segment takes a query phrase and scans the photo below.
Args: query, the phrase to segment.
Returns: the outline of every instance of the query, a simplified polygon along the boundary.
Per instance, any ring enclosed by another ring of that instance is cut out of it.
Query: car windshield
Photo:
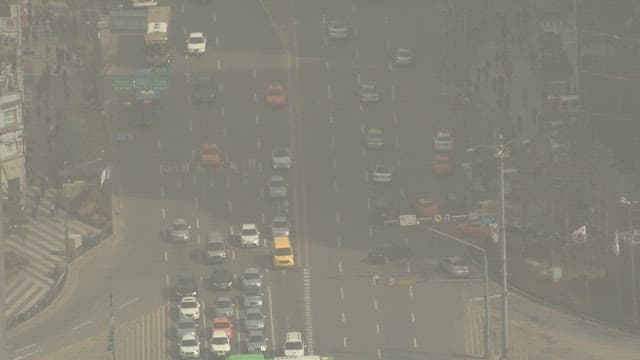
[[[303,347],[302,343],[294,342],[289,342],[285,344],[285,349],[290,350],[299,350],[303,348]]]
[[[289,226],[287,221],[275,221],[272,223],[272,227],[277,228],[287,228]]]
[[[213,327],[217,329],[225,329],[229,327],[229,324],[226,322],[218,322],[214,323]]]
[[[256,280],[260,278],[260,275],[257,273],[249,272],[244,274],[244,279],[249,280]]]
[[[275,187],[281,187],[285,185],[285,181],[282,179],[272,179],[271,181],[271,185]]]
[[[247,320],[257,320],[262,319],[262,315],[260,313],[256,312],[251,312],[253,313],[248,313],[246,317]]]
[[[257,235],[257,230],[255,229],[244,229],[242,233],[243,235],[248,236]]]
[[[193,279],[189,278],[181,278],[183,279],[179,279],[178,286],[182,289],[186,289],[190,288],[195,287],[195,282]]]
[[[281,96],[283,95],[283,91],[282,89],[274,88],[269,88],[267,91],[267,95],[270,96]]]
[[[438,141],[443,142],[447,142],[451,141],[451,137],[450,135],[442,134],[438,136]]]
[[[189,43],[192,44],[200,44],[204,43],[204,38],[202,37],[190,37],[189,39]]]
[[[464,260],[461,258],[452,258],[449,260],[452,265],[464,266]]]
[[[330,25],[333,30],[345,30],[346,28],[346,24],[341,22],[334,22],[330,24]]]
[[[176,223],[173,225],[173,229],[177,231],[184,231],[188,229],[188,226],[186,224],[182,223]]]
[[[381,130],[373,129],[368,131],[368,135],[369,137],[378,138],[382,136],[382,132]]]
[[[216,345],[225,345],[228,343],[228,339],[225,337],[216,337],[212,338],[211,342]]]
[[[260,343],[264,342],[264,337],[260,335],[253,335],[249,337],[249,342],[254,343]]]
[[[216,303],[216,307],[219,308],[231,308],[232,304],[230,300],[222,300],[224,301],[219,301]]]
[[[288,150],[284,149],[276,149],[274,152],[274,156],[279,157],[285,157],[289,156],[289,154]]]
[[[290,248],[280,248],[275,250],[275,255],[278,256],[289,256],[293,253],[292,252]]]
[[[219,242],[212,242],[207,245],[207,249],[212,251],[223,250],[225,249],[225,245],[223,243]]]
[[[362,91],[363,94],[375,94],[376,92],[376,91],[375,87],[371,86],[363,86],[361,91]]]
[[[192,339],[187,339],[189,340],[183,340],[182,342],[182,346],[188,347],[192,347],[197,345],[197,343],[196,341]]]
[[[263,295],[256,289],[249,289],[248,291],[247,289],[245,296],[248,297],[260,297]]]
[[[182,308],[197,308],[198,304],[195,302],[182,302],[181,305]]]
[[[219,152],[217,148],[205,148],[203,151],[204,154],[211,154],[209,155],[217,154]]]
[[[379,167],[375,169],[378,174],[390,174],[390,169],[389,169],[385,167]]]

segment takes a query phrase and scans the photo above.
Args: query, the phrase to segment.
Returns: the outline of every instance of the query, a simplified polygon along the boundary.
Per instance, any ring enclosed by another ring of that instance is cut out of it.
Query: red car
[[[478,221],[466,221],[457,225],[456,228],[461,231],[465,235],[470,237],[479,238],[489,238],[492,236],[492,232],[490,226],[486,224],[483,224]]]
[[[221,161],[221,154],[220,150],[216,144],[211,143],[203,144],[200,153],[200,158],[202,166],[212,166],[216,167],[220,165]]]
[[[414,205],[414,210],[415,208],[416,214],[420,217],[433,217],[440,212],[437,205],[431,198],[422,197],[422,198],[417,199]]]
[[[452,160],[449,155],[440,154],[436,154],[434,160],[432,164],[432,172],[436,175],[449,175],[453,173],[454,169],[454,165]]]
[[[286,97],[285,92],[283,86],[279,83],[272,83],[267,86],[265,95],[265,99],[267,104],[272,107],[284,107],[286,104]]]
[[[212,333],[215,331],[225,331],[225,332],[229,338],[230,339],[232,339],[233,331],[233,326],[232,322],[229,317],[225,316],[222,316],[218,317],[214,317],[211,322],[211,329]]]

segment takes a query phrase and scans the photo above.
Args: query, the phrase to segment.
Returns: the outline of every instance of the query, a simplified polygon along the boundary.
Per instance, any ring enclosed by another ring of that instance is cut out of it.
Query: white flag
[[[612,252],[615,256],[619,256],[620,254],[620,249],[619,236],[618,232],[615,232],[615,233],[612,246]]]
[[[587,230],[586,225],[583,225],[583,226],[574,231],[571,236],[573,240],[585,240],[587,235]]]

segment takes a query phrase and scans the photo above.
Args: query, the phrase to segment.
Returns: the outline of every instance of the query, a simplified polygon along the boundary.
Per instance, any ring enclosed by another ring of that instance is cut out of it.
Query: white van
[[[300,357],[305,355],[305,350],[306,346],[304,343],[302,335],[300,332],[289,332],[285,334],[284,355],[287,357]]]

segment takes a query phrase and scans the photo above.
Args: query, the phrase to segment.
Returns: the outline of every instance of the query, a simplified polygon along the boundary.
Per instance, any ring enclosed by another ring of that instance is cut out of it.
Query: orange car
[[[216,167],[220,165],[221,161],[221,152],[217,145],[212,143],[207,143],[202,145],[200,154],[200,158],[202,165],[207,166],[212,166]]]
[[[430,198],[423,197],[416,200],[414,207],[416,214],[420,217],[433,217],[440,212],[439,211],[437,204]]]
[[[434,160],[432,164],[432,170],[435,175],[448,175],[453,173],[454,169],[454,165],[451,159],[448,155],[440,154],[436,154]]]
[[[476,238],[480,238],[491,237],[492,233],[490,226],[486,224],[483,224],[478,221],[466,221],[456,225],[456,228],[461,231],[464,235]]]
[[[225,316],[221,316],[219,317],[214,317],[211,322],[211,329],[212,333],[215,331],[225,331],[225,332],[229,338],[230,339],[232,339],[233,331],[233,325],[229,317]]]
[[[265,96],[267,104],[272,107],[284,107],[286,104],[286,99],[285,92],[283,86],[279,83],[272,83],[267,86]]]

